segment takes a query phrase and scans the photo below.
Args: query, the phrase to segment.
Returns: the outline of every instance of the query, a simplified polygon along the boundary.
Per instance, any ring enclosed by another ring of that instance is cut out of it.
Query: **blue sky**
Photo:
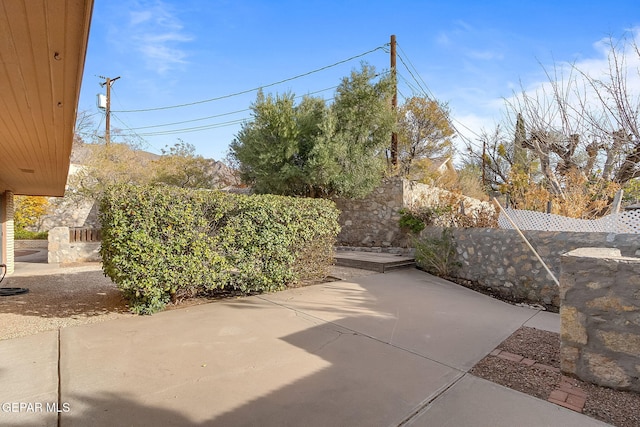
[[[542,66],[550,67],[555,63],[574,62],[596,68],[606,58],[598,42],[610,36],[617,37],[640,29],[640,4],[637,0],[473,1],[313,1],[121,0],[117,1],[95,0],[94,10],[79,107],[93,115],[95,132],[104,134],[104,114],[96,107],[96,94],[104,93],[99,76],[122,77],[112,84],[112,128],[117,128],[150,151],[159,153],[161,148],[182,141],[195,145],[198,154],[219,160],[224,158],[242,120],[250,119],[249,107],[257,92],[228,96],[317,70],[369,51],[373,52],[344,63],[264,89],[266,93],[314,94],[330,100],[340,79],[359,67],[363,59],[380,71],[389,70],[389,54],[382,49],[393,33],[397,36],[399,58],[399,101],[425,90],[450,106],[452,120],[463,136],[458,141],[474,140],[481,129],[491,130],[504,117],[504,99],[522,86],[530,88],[545,80]],[[193,105],[175,108],[164,108],[184,104]]]

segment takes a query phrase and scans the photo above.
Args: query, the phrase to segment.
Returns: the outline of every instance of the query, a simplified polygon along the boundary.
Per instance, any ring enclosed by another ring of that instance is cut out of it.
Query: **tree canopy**
[[[152,175],[150,179],[152,183],[160,183],[185,188],[212,188],[213,184],[211,175],[209,171],[211,162],[200,155],[196,154],[194,145],[181,141],[172,146],[162,149],[162,156],[151,164],[152,168]]]
[[[425,173],[430,160],[437,157],[453,155],[453,140],[455,132],[449,120],[449,113],[448,106],[435,100],[431,100],[423,97],[413,97],[406,100],[404,104],[399,108],[398,117],[398,158],[400,167],[398,173],[402,176],[414,179],[422,179]]]
[[[501,127],[491,134],[482,135],[481,142],[484,149],[484,159],[479,148],[469,146],[469,153],[476,163],[485,167],[486,182],[490,188],[510,194],[515,204],[524,209],[537,209],[548,200],[554,200],[555,212],[563,215],[588,218],[604,214],[616,191],[640,177],[640,96],[631,80],[639,71],[640,50],[636,39],[632,37],[618,40],[611,38],[602,45],[606,47],[608,68],[594,75],[593,70],[585,70],[574,64],[561,64],[545,70],[548,81],[534,90],[523,89],[507,101],[510,119],[505,128],[514,130],[511,134]]]
[[[364,64],[360,71],[354,71],[342,80],[336,91],[333,103],[329,105],[319,98],[306,96],[296,105],[293,92],[282,95],[264,95],[261,91],[252,105],[253,119],[243,125],[230,146],[230,156],[239,169],[243,181],[252,186],[256,192],[314,197],[323,197],[337,195],[352,197],[364,196],[379,184],[385,169],[384,153],[389,143],[395,117],[391,105],[393,82],[390,76],[383,76],[378,79],[374,68]]]

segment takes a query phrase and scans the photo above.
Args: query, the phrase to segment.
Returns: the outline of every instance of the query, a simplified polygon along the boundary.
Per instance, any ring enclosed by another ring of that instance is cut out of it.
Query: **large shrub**
[[[101,202],[100,217],[102,224],[102,253],[104,271],[120,288],[130,301],[133,312],[150,313],[162,309],[168,301],[229,287],[247,292],[276,290],[301,281],[319,278],[325,275],[331,262],[333,244],[339,228],[337,222],[338,212],[332,202],[325,200],[300,199],[270,195],[260,196],[236,195],[204,190],[187,190],[164,186],[142,187],[124,185],[108,188]]]

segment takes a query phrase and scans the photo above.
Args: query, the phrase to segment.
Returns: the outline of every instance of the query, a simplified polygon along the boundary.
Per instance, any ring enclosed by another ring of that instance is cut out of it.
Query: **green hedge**
[[[334,240],[339,230],[337,220],[339,213],[333,202],[320,199],[306,199],[267,195],[246,196],[203,190],[189,190],[164,186],[124,186],[109,187],[101,201],[102,243],[101,251],[104,272],[118,285],[130,302],[133,311],[142,314],[159,311],[170,301],[226,288],[232,288],[247,292],[273,291],[307,280],[325,277],[332,262]]]
[[[48,240],[48,232],[35,232],[16,228],[14,231],[14,240]]]

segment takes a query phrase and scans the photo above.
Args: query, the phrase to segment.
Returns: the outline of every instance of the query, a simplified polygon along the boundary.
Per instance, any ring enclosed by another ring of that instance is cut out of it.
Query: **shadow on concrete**
[[[80,411],[76,406],[66,406],[64,399],[59,408],[51,408],[53,412],[48,412],[43,401],[43,410],[35,420],[32,414],[5,414],[2,426],[9,427],[24,427],[30,425],[38,425],[81,426],[110,425],[108,424],[96,424],[96,420],[112,418],[114,425],[151,426],[204,426],[209,424],[194,423],[179,412],[159,407],[146,406],[126,396],[109,393],[105,393],[99,396],[76,396],[88,409]],[[60,422],[56,423],[55,419],[59,417]],[[55,402],[46,402],[53,406]],[[59,415],[55,410],[59,409]]]
[[[252,374],[249,367],[237,366],[198,378],[175,378],[175,384],[165,384],[172,392],[164,392],[164,387],[150,386],[143,395],[138,389],[136,396],[102,391],[95,394],[73,392],[65,396],[63,387],[62,402],[70,402],[70,411],[61,415],[61,426],[109,426],[113,425],[164,426],[354,426],[397,425],[463,374],[439,363],[333,325],[321,324],[278,339],[289,345],[278,353],[281,360],[258,360],[275,356],[256,354],[257,363],[269,365],[271,369],[259,369]],[[240,377],[232,372],[248,370]],[[156,400],[154,404],[142,403]],[[149,367],[149,373],[156,367]],[[234,409],[224,411],[223,407]]]
[[[14,251],[14,259],[16,263],[16,268],[19,268],[20,263],[48,263],[48,249],[18,249]]]
[[[407,272],[370,276],[355,283],[340,282],[198,307],[180,312],[167,312],[154,316],[104,324],[99,328],[68,328],[62,336],[63,372],[62,395],[80,408],[77,413],[63,416],[63,425],[81,425],[89,419],[94,426],[121,425],[135,421],[134,425],[291,426],[347,425],[352,426],[399,425],[463,375],[472,366],[534,314],[524,309],[511,306],[420,272]],[[119,354],[133,346],[142,351],[133,358],[131,351]]]
[[[223,426],[280,426],[284,425],[325,426],[352,426],[399,425],[463,374],[445,365],[367,337],[355,332],[322,325],[282,338],[282,340],[310,354],[320,357],[329,366],[254,399],[235,409],[215,417],[208,425]],[[363,322],[372,321],[365,316],[358,319]]]

